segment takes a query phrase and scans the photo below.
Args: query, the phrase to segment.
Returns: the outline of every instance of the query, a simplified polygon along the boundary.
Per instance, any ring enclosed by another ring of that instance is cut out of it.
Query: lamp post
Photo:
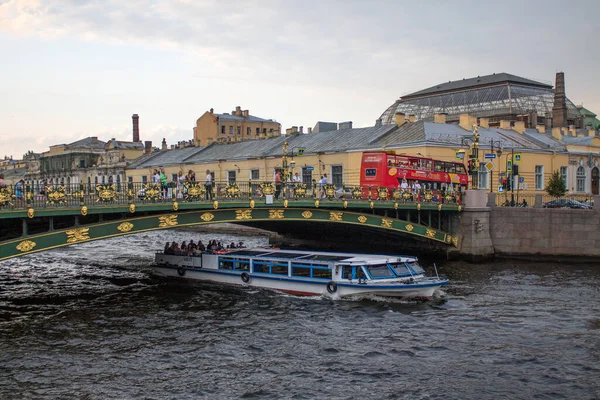
[[[461,144],[469,146],[471,151],[469,155],[468,166],[469,164],[469,172],[471,176],[471,189],[478,189],[479,179],[479,159],[478,161],[479,153],[479,137],[478,129],[477,125],[473,125],[473,137],[461,137]],[[468,145],[470,141],[472,144]]]
[[[496,151],[498,158],[500,164],[501,162],[501,156],[503,151],[502,147],[502,143],[500,140],[494,141],[495,140],[490,140],[490,144],[492,155],[494,152],[494,145],[496,144],[498,145],[498,149]],[[493,179],[493,168],[490,172],[490,192],[493,192],[493,188],[494,184]]]

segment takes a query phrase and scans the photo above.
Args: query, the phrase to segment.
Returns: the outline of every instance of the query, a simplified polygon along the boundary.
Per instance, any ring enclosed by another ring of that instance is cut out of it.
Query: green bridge
[[[152,184],[51,186],[42,188],[0,188],[0,261],[28,254],[79,243],[148,231],[186,226],[228,222],[250,225],[262,224],[276,231],[286,224],[341,224],[367,232],[374,229],[388,234],[407,235],[449,247],[457,246],[458,237],[453,220],[462,209],[454,194],[445,193],[444,197],[431,191],[413,192],[390,191],[386,188],[346,187],[338,189],[329,184],[318,190],[303,184],[275,187],[271,182],[215,183],[210,194],[202,183],[190,182],[181,187]]]

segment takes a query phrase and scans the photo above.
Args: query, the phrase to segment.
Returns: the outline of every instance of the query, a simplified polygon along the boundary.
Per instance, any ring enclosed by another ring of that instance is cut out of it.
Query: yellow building
[[[270,138],[280,136],[281,132],[281,125],[273,119],[265,119],[250,115],[248,110],[243,110],[238,105],[235,110],[230,113],[217,114],[212,108],[201,116],[196,122],[196,126],[194,129],[194,142],[196,146],[204,146],[209,145],[214,142],[223,143],[228,143]]]
[[[498,127],[489,127],[489,119],[462,114],[458,124],[446,123],[445,114],[436,114],[433,122],[415,121],[414,117],[397,113],[394,124],[383,124],[379,121],[372,127],[354,129],[345,124],[341,130],[304,134],[292,129],[287,136],[258,141],[249,141],[229,144],[215,143],[208,146],[162,151],[141,159],[126,170],[127,176],[134,182],[151,182],[152,168],[164,167],[170,180],[180,171],[195,170],[197,181],[204,181],[207,168],[216,182],[223,186],[228,182],[273,181],[275,171],[285,167],[293,173],[299,172],[302,182],[310,185],[326,173],[335,187],[360,185],[360,165],[363,152],[378,150],[394,151],[398,154],[418,155],[448,161],[456,161],[457,152],[469,153],[473,137],[473,127],[477,126],[479,137],[479,157],[480,165],[478,189],[497,193],[503,179],[511,179],[514,164],[519,174],[513,178],[513,187],[521,193],[542,194],[553,171],[560,171],[570,194],[591,195],[598,189],[600,156],[600,139],[594,131],[559,128],[547,132],[543,125],[533,129],[526,129],[522,121],[501,120]],[[287,151],[284,155],[283,142],[287,142]],[[494,154],[496,158],[486,158],[486,154]]]

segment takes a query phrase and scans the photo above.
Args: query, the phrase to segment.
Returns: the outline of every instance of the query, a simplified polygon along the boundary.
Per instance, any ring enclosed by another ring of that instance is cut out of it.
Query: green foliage
[[[567,191],[566,184],[561,175],[558,170],[554,171],[545,189],[546,192],[551,196],[557,198],[561,197],[565,195]]]

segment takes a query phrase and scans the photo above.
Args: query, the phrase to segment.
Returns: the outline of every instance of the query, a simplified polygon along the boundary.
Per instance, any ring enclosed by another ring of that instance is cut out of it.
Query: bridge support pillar
[[[460,224],[461,239],[459,245],[459,251],[463,257],[475,262],[481,261],[494,257],[494,249],[490,234],[490,218],[491,212],[490,207],[487,207],[487,193],[482,190],[467,190],[465,194],[465,208],[461,215]]]
[[[49,227],[48,231],[51,232],[55,231],[54,230],[54,219],[51,215],[49,218]]]
[[[74,226],[79,226],[80,224],[79,220],[79,216],[77,214],[74,218]]]
[[[22,220],[22,236],[27,236],[28,234],[28,229],[27,220],[28,219],[24,218]]]

